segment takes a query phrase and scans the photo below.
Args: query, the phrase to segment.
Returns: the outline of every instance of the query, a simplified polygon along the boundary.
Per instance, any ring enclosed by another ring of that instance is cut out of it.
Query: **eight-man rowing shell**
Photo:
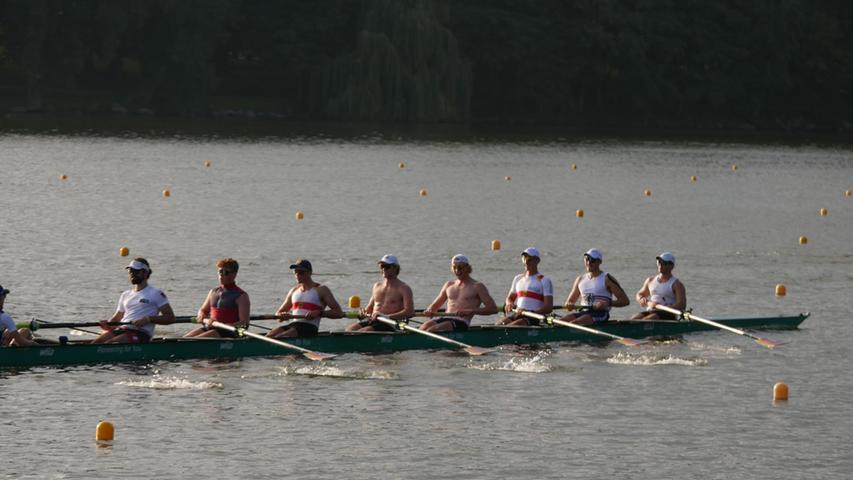
[[[289,354],[286,350],[272,344],[249,338],[233,339],[216,339],[171,338],[157,339],[145,344],[88,344],[71,342],[65,345],[43,345],[28,347],[0,349],[0,368],[51,365],[216,358],[232,358],[256,356],[279,356]],[[294,345],[319,352],[334,353],[378,353],[407,350],[451,348],[449,344],[426,336],[402,332],[350,333],[335,332],[308,338],[298,338],[290,340]],[[563,327],[520,327],[480,326],[466,331],[445,334],[448,338],[480,347],[489,347],[567,341],[595,342],[601,340],[601,336]],[[605,332],[631,338],[679,335],[697,331],[716,330],[710,326],[696,321],[647,321],[626,320],[609,322],[595,326]],[[792,316],[714,318],[716,322],[737,328],[780,329],[796,329],[810,314],[805,313]]]

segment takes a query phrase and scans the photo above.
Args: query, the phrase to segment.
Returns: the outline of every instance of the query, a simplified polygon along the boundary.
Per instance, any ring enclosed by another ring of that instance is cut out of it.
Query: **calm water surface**
[[[475,274],[501,303],[513,275],[521,271],[519,251],[534,244],[543,252],[541,270],[552,277],[560,304],[583,267],[581,254],[594,245],[605,252],[605,266],[632,295],[654,270],[656,253],[671,250],[694,312],[710,316],[813,312],[800,331],[762,334],[789,343],[773,351],[733,334],[710,332],[636,349],[617,345],[556,344],[536,349],[501,348],[497,353],[475,359],[449,352],[407,352],[390,355],[344,355],[321,365],[294,357],[36,369],[0,372],[1,432],[5,478],[495,478],[740,479],[789,477],[813,479],[846,478],[853,469],[850,359],[853,270],[853,198],[843,194],[853,187],[853,152],[847,148],[670,142],[567,141],[510,143],[419,141],[309,136],[292,139],[146,138],[0,134],[0,200],[4,221],[0,283],[11,290],[5,310],[18,321],[34,318],[82,322],[109,317],[126,282],[121,246],[152,261],[152,283],[166,291],[177,314],[193,314],[216,279],[214,260],[229,255],[241,261],[239,284],[251,294],[253,313],[272,313],[293,281],[287,266],[298,256],[312,260],[318,280],[329,285],[343,304],[351,294],[367,300],[371,283],[379,278],[375,261],[386,252],[398,255],[419,309],[427,305],[450,276],[449,258],[460,251],[472,259]],[[113,448],[95,448],[94,427],[103,418],[117,425]],[[790,384],[791,400],[774,406],[771,386],[780,380]],[[160,327],[160,334],[182,334],[186,326]],[[324,320],[325,329],[342,329],[346,321]],[[788,297],[774,297],[776,283],[787,285]],[[493,239],[502,241],[502,251],[489,250]]]

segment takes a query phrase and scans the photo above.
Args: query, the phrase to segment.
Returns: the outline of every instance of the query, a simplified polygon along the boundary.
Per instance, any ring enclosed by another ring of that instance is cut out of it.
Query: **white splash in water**
[[[286,366],[281,369],[283,375],[295,375],[318,376],[334,378],[353,379],[384,380],[393,380],[399,378],[398,373],[381,370],[369,370],[365,371],[345,370],[338,367],[329,365],[312,364],[303,366]]]
[[[156,375],[151,378],[144,380],[130,380],[118,382],[119,385],[160,390],[176,390],[181,389],[196,390],[223,389],[222,383],[201,381],[195,382],[180,378],[174,377],[163,377]]]
[[[688,345],[691,350],[698,351],[717,353],[728,354],[732,354],[736,355],[742,352],[741,348],[736,346],[721,346],[709,345],[698,342],[690,342]]]
[[[510,371],[526,373],[546,373],[551,371],[552,367],[545,362],[546,354],[539,354],[532,357],[513,357],[505,362],[492,362],[480,364],[470,364],[469,368],[477,369],[487,371]]]
[[[676,357],[672,355],[665,355],[642,354],[634,355],[621,352],[613,356],[606,359],[607,363],[623,365],[651,366],[662,365],[697,366],[704,366],[708,364],[707,360],[700,358],[688,359]]]

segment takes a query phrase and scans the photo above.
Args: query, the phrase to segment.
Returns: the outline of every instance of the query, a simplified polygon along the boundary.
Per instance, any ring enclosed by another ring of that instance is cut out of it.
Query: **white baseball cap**
[[[130,263],[125,269],[142,270],[150,272],[150,267],[144,263],[140,261],[136,260],[134,260],[130,262]]]
[[[674,264],[675,264],[675,259],[674,255],[670,252],[664,252],[662,253],[655,258],[658,260],[660,260],[664,262],[668,262]]]
[[[399,263],[397,257],[393,255],[389,254],[385,255],[380,259],[378,263],[382,264],[393,265],[399,265]]]
[[[538,249],[534,247],[527,247],[522,253],[522,255],[525,255],[533,257],[540,258],[540,253]]]
[[[601,252],[601,251],[596,248],[592,248],[587,251],[584,255],[596,260],[603,261],[603,256]]]
[[[467,265],[469,264],[469,260],[465,255],[461,254],[456,254],[458,255],[453,256],[451,261],[452,265],[460,265],[462,264]]]

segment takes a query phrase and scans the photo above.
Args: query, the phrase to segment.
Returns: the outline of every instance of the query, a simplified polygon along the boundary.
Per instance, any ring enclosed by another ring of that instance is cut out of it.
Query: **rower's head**
[[[538,265],[540,261],[540,253],[538,249],[534,247],[527,247],[521,254],[523,262],[527,271],[531,273],[536,273],[538,270]]]
[[[235,283],[235,279],[239,269],[239,264],[234,258],[227,257],[217,261],[217,266],[220,284],[225,285],[230,285]]]
[[[147,281],[152,272],[149,263],[145,258],[139,257],[135,258],[125,267],[129,274],[130,280],[133,285],[140,285]]]
[[[5,299],[7,294],[10,293],[10,290],[3,288],[5,287],[0,286],[0,308],[1,310],[3,305],[5,301]]]
[[[675,264],[675,259],[674,255],[670,252],[664,252],[659,255],[656,258],[659,273],[666,274],[671,273],[674,268]]]
[[[311,279],[311,277],[313,270],[312,265],[309,260],[303,259],[298,259],[289,267],[293,272],[295,277],[298,283],[301,283]]]
[[[451,269],[457,276],[468,275],[472,272],[472,268],[467,257],[462,254],[458,254],[451,258]]]
[[[400,265],[398,260],[395,255],[386,254],[377,262],[381,269],[385,278],[390,278],[394,277],[398,275],[400,271]]]
[[[592,248],[585,252],[583,257],[585,265],[587,271],[594,272],[599,270],[600,266],[603,261],[603,255],[600,250],[596,248]]]

